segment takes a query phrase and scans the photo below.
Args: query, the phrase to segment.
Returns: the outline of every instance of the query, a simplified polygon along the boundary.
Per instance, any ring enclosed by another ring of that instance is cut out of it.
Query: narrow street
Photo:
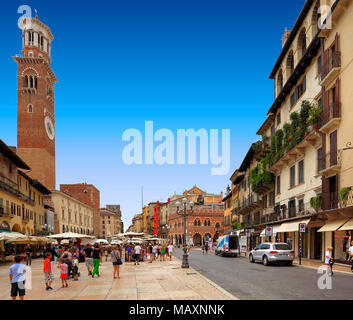
[[[332,279],[332,290],[322,290],[317,287],[318,280],[321,275],[317,273],[317,270],[296,266],[283,266],[273,265],[266,267],[259,263],[251,264],[247,258],[243,257],[221,257],[211,253],[204,255],[198,250],[191,250],[189,257],[190,266],[215,283],[239,299],[252,300],[275,300],[279,299],[294,300],[332,300],[336,299],[345,300],[349,300],[353,299],[352,288],[353,290],[353,274],[335,273]],[[175,254],[178,258],[182,258],[182,249],[177,249]]]

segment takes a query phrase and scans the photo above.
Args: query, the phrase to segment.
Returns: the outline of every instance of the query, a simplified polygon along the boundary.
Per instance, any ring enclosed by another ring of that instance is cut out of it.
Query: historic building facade
[[[0,231],[8,231],[21,232],[30,235],[39,235],[44,231],[47,218],[44,197],[50,194],[50,191],[38,181],[31,178],[21,170],[30,170],[30,168],[16,153],[14,148],[10,148],[0,139]]]
[[[64,184],[60,185],[60,191],[68,194],[77,199],[81,202],[84,203],[93,209],[93,220],[94,236],[99,236],[100,226],[100,192],[94,185],[85,183],[80,184]]]
[[[14,59],[18,66],[17,77],[18,81],[17,114],[17,149],[18,154],[31,168],[29,175],[32,179],[37,179],[50,190],[55,190],[55,119],[54,86],[57,81],[57,78],[51,68],[51,44],[53,36],[49,28],[36,18],[24,18],[23,23],[24,27],[22,35],[22,56],[16,56]]]
[[[121,228],[121,216],[118,214],[112,211],[107,208],[104,208],[100,209],[100,216],[101,220],[100,225],[99,238],[103,238],[108,240],[109,241],[111,240],[113,235],[118,234],[123,232]]]
[[[91,207],[72,196],[68,193],[63,192],[54,190],[51,195],[51,199],[53,203],[56,215],[55,228],[55,233],[71,232],[88,235],[93,235],[94,225],[94,209]]]

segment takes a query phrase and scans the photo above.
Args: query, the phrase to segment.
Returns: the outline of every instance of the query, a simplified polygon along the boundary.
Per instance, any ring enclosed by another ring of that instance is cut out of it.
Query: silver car
[[[254,249],[250,252],[249,259],[251,263],[257,261],[262,262],[266,266],[272,263],[285,263],[292,266],[294,258],[294,252],[287,243],[263,243],[259,245]]]

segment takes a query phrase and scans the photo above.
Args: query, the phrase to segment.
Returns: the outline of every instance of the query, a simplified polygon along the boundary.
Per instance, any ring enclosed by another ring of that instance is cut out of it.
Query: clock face
[[[50,118],[49,117],[45,117],[45,128],[48,136],[50,140],[54,140],[55,136],[55,131],[54,126]]]

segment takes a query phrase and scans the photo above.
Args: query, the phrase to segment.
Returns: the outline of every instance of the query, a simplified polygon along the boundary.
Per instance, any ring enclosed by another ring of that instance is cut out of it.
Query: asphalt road
[[[224,257],[216,256],[213,252],[202,256],[202,252],[197,250],[191,250],[189,257],[189,263],[191,267],[241,300],[333,300],[353,300],[353,274],[335,273],[332,278],[332,289],[319,289],[318,285],[318,281],[322,274],[319,274],[317,270],[313,269],[296,266],[271,265],[266,267],[259,263],[250,263],[248,259],[244,257]],[[175,254],[178,258],[182,259],[182,249],[176,249]]]

